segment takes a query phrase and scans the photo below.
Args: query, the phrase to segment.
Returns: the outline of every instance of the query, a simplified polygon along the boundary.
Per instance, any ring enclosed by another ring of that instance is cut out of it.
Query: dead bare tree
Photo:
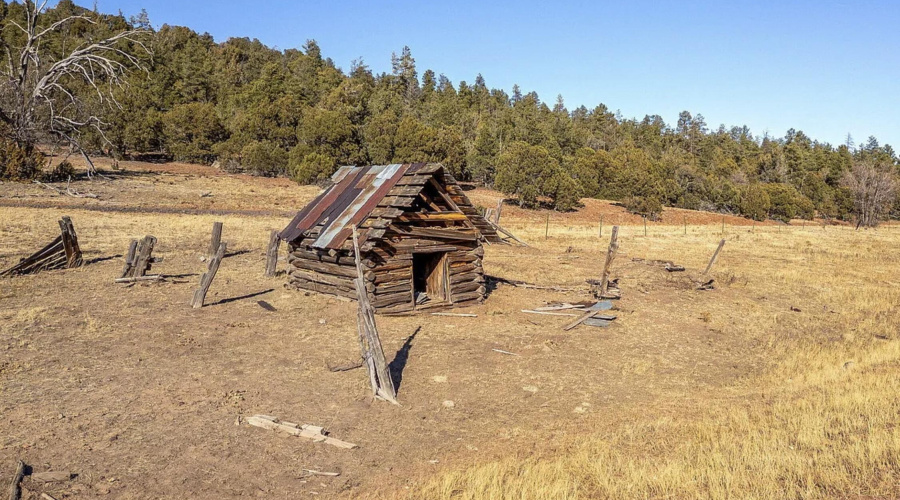
[[[88,176],[96,172],[92,163],[79,139],[79,132],[89,128],[96,130],[104,142],[109,143],[103,131],[104,124],[97,103],[88,102],[84,88],[97,97],[100,106],[121,107],[115,97],[116,90],[126,86],[126,75],[136,70],[147,71],[140,57],[151,53],[144,40],[149,31],[143,27],[121,31],[99,41],[87,40],[60,56],[54,57],[51,51],[42,49],[45,39],[52,36],[60,36],[67,27],[78,20],[97,26],[97,19],[86,10],[84,14],[68,16],[45,26],[42,21],[46,16],[46,0],[38,4],[31,0],[25,0],[24,5],[24,24],[8,18],[2,29],[13,29],[22,32],[13,37],[0,36],[0,48],[6,56],[6,65],[0,65],[0,120],[8,129],[8,133],[18,145],[30,149],[42,138],[64,143],[73,152],[82,153],[89,166]],[[20,45],[12,46],[8,40],[24,40]]]
[[[854,197],[855,214],[857,219],[857,227],[875,227],[888,212],[892,206],[897,194],[897,180],[891,163],[885,161],[879,162],[871,158],[854,162],[850,171],[846,172],[843,179],[843,184],[850,189]]]

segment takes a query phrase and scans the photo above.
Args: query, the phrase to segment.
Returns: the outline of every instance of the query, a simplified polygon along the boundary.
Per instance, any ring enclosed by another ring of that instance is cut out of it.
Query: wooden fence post
[[[717,259],[717,258],[725,243],[725,239],[722,239],[704,271],[703,271],[702,275],[706,275],[710,271]]]
[[[132,275],[136,277],[144,276],[150,265],[152,252],[155,246],[157,240],[154,236],[148,235],[139,243],[136,257],[133,263]]]
[[[548,211],[546,219],[545,232],[545,240],[548,239],[549,235],[549,228],[550,214]]]
[[[207,253],[207,257],[211,259],[216,253],[219,247],[221,241],[221,237],[223,228],[223,222],[214,222],[213,226],[211,239],[209,247]]]
[[[498,200],[497,206],[494,212],[494,223],[499,225],[503,204],[504,199],[502,198]]]
[[[687,235],[687,231],[686,216],[683,216],[684,228],[684,235]]]
[[[645,216],[643,217],[644,229],[644,235],[646,238],[647,234],[647,217]]]
[[[72,268],[81,266],[83,262],[82,258],[82,254],[70,216],[63,216],[59,222],[61,232],[61,236],[66,256],[66,268]]]
[[[355,285],[358,302],[358,332],[363,358],[367,368],[373,393],[379,397],[394,404],[399,404],[396,398],[396,391],[376,328],[374,313],[374,309],[369,301],[366,289],[359,248],[357,230],[354,225],[352,234],[353,238],[355,263],[357,274]]]
[[[219,244],[218,249],[208,263],[208,270],[201,276],[199,288],[194,293],[191,304],[193,308],[200,308],[203,306],[207,292],[218,270],[220,263],[226,252],[226,248],[227,244],[223,242]]]
[[[610,242],[606,259],[601,277],[600,290],[600,297],[602,298],[607,292],[611,265],[616,255],[618,247],[617,237],[619,228],[618,226],[613,226]]]
[[[270,238],[267,250],[267,258],[265,275],[269,277],[274,277],[277,271],[278,249],[281,241],[276,230],[272,230],[270,234]]]
[[[125,278],[129,276],[134,266],[134,260],[136,255],[136,251],[138,244],[138,240],[134,239],[130,241],[130,242],[128,251],[125,258],[125,264],[121,273],[120,278]]]
[[[598,236],[601,237],[602,237],[603,222],[603,215],[600,216],[599,232]]]

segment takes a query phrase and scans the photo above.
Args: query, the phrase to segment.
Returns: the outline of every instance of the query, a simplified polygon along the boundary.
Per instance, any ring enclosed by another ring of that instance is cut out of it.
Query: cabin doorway
[[[413,298],[416,305],[421,305],[439,302],[449,302],[450,295],[449,266],[449,260],[447,252],[436,252],[432,253],[413,253]]]

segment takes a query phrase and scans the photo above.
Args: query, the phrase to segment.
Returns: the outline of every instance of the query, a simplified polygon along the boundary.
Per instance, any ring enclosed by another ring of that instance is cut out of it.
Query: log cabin
[[[397,312],[473,305],[485,298],[485,281],[482,265],[483,243],[504,243],[493,226],[476,210],[452,175],[439,163],[415,163],[359,167],[341,167],[332,177],[330,186],[298,213],[278,236],[289,245],[289,287],[355,299],[357,273],[352,232],[356,226],[366,292],[376,312]]]

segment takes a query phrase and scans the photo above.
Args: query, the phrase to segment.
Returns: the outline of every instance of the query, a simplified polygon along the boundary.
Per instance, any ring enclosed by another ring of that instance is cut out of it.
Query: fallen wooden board
[[[429,314],[437,316],[460,317],[473,317],[471,318],[477,317],[477,314],[461,313],[436,312],[434,312]]]
[[[275,431],[281,431],[293,435],[309,439],[315,442],[320,442],[345,449],[350,449],[357,448],[357,445],[334,438],[326,436],[322,427],[305,424],[297,424],[290,422],[281,422],[277,418],[265,415],[256,415],[245,419],[249,425]]]
[[[570,313],[564,313],[548,311],[531,310],[524,309],[520,311],[524,313],[535,314],[547,315],[556,316],[560,316],[575,317],[579,315]]]
[[[32,473],[30,477],[32,481],[41,482],[56,482],[67,481],[72,478],[72,474],[67,471],[50,471],[46,472]]]

